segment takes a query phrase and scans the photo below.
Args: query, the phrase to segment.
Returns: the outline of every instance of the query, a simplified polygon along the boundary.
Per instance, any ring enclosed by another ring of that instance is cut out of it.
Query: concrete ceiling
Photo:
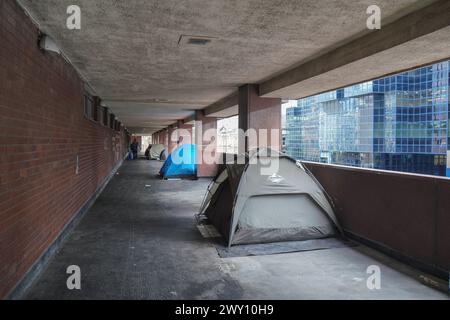
[[[61,47],[66,55],[94,90],[127,127],[133,127],[150,133],[187,116],[195,110],[208,106],[235,92],[239,85],[250,83],[261,83],[307,61],[315,58],[369,32],[366,27],[367,6],[374,4],[374,0],[293,0],[289,1],[273,0],[194,0],[190,1],[168,0],[161,1],[135,0],[120,1],[114,0],[20,0],[21,4],[26,8],[39,24],[42,30],[52,36]],[[433,0],[377,0],[376,4],[381,7],[384,25],[407,14],[434,2]],[[67,6],[77,3],[81,8],[82,30],[70,30],[66,28]],[[213,38],[210,44],[203,46],[194,46],[179,42],[182,35],[205,36]]]

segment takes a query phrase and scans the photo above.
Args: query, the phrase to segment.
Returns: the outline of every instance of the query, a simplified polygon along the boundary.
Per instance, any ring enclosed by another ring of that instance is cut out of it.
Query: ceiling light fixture
[[[39,46],[41,50],[46,51],[54,52],[55,53],[60,54],[61,52],[60,48],[58,46],[53,39],[49,36],[45,34],[41,34],[40,38],[39,39]]]

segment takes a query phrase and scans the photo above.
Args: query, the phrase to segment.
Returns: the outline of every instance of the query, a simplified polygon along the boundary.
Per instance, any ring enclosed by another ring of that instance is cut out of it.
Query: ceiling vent
[[[188,44],[197,45],[205,45],[212,41],[210,39],[200,38],[189,38],[188,40]]]
[[[206,46],[210,44],[213,40],[218,39],[214,37],[201,36],[187,35],[181,35],[178,42],[178,45],[183,46]]]

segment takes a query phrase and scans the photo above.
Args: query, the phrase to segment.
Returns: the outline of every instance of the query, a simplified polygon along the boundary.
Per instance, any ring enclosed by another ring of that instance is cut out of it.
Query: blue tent
[[[196,148],[194,144],[182,144],[175,149],[169,156],[162,167],[160,171],[160,175],[165,179],[170,178],[196,178],[197,173],[196,158]]]

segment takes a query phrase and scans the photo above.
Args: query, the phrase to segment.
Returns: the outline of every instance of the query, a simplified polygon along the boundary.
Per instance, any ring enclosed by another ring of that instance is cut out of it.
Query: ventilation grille
[[[216,39],[217,38],[204,36],[185,35],[181,35],[179,39],[178,44],[180,46],[205,46],[209,45],[212,41]]]

